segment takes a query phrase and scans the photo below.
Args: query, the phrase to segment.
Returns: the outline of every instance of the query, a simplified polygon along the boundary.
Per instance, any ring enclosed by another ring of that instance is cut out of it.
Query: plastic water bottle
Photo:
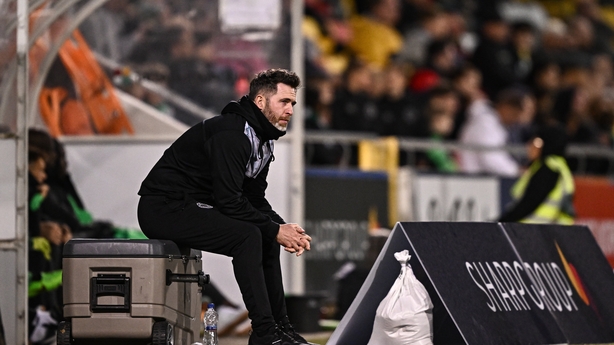
[[[204,319],[204,328],[203,345],[218,345],[217,325],[218,323],[218,312],[214,309],[215,305],[213,303],[209,303],[208,308],[205,314]]]

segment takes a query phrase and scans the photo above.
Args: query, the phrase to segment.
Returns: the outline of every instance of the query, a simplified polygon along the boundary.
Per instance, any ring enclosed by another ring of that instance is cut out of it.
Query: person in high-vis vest
[[[511,194],[515,202],[498,218],[500,222],[544,223],[570,225],[574,223],[575,212],[573,206],[573,199],[575,187],[572,174],[564,157],[565,150],[567,143],[566,132],[562,126],[554,125],[548,125],[539,129],[537,134],[528,144],[528,155],[532,163],[511,189]]]

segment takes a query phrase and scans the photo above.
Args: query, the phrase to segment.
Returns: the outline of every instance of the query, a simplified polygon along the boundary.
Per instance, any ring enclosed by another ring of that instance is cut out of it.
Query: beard
[[[287,128],[287,124],[286,126],[280,124],[278,119],[273,112],[269,107],[268,99],[263,110],[262,111],[265,116],[274,127],[280,131],[286,132]]]

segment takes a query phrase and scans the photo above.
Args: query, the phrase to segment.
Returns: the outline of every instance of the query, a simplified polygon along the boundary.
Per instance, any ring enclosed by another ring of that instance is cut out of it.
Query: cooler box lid
[[[125,239],[91,239],[72,239],[65,244],[63,250],[63,257],[67,258],[74,257],[167,257],[170,255],[181,255],[180,249],[173,241],[167,240]]]

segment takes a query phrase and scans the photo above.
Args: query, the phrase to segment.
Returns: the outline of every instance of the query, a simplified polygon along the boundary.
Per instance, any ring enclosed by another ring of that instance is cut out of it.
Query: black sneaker
[[[256,333],[252,331],[249,338],[248,345],[303,345],[308,343],[303,343],[295,341],[283,332],[278,328],[276,327],[274,333],[261,337],[259,337]]]
[[[282,322],[278,323],[278,327],[281,332],[289,338],[296,342],[300,344],[309,345],[318,345],[313,343],[309,342],[297,332],[287,318],[285,318]]]

